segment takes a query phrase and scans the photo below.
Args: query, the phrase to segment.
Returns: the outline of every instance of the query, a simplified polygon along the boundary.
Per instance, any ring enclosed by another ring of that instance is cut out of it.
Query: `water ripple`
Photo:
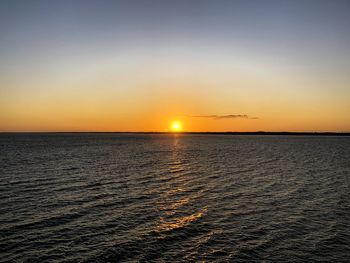
[[[0,136],[0,262],[232,262],[313,262],[318,261],[333,262],[347,262],[350,257],[350,141],[349,137],[237,136],[155,135],[96,135],[92,134],[68,135],[4,135]]]

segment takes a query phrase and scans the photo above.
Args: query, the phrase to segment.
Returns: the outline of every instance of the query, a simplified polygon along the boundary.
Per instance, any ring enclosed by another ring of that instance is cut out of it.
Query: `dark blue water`
[[[325,261],[332,262],[346,262],[350,257],[350,137],[274,136],[174,135],[50,134],[25,134],[9,135],[1,134],[0,139],[0,262],[199,262],[250,262],[255,261],[278,262],[284,261],[303,262]]]

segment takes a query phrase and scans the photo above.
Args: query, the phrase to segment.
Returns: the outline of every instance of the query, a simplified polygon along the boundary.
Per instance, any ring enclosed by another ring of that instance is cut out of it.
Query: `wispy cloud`
[[[227,115],[200,115],[192,116],[190,117],[199,118],[207,118],[219,120],[220,119],[234,119],[238,118],[249,119],[259,119],[256,117],[252,117],[247,115],[239,114],[231,114]]]

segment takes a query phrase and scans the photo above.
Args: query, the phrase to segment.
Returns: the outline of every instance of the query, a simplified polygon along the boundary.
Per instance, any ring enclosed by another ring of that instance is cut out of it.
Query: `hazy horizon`
[[[0,131],[0,134],[143,134],[147,135],[158,134],[175,135],[173,136],[182,135],[186,135],[206,134],[211,135],[209,134],[230,135],[265,135],[263,134],[270,135],[328,135],[326,134],[335,135],[341,135],[350,136],[350,132],[346,131],[340,131],[336,132],[332,131],[275,131],[178,131],[180,132],[172,131],[4,131],[6,132]]]

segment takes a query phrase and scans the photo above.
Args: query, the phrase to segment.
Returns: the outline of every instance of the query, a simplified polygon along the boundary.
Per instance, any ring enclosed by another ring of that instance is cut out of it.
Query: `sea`
[[[0,262],[350,262],[350,137],[326,136],[183,134],[112,134],[76,133],[68,134],[56,133],[20,134],[0,134]]]

